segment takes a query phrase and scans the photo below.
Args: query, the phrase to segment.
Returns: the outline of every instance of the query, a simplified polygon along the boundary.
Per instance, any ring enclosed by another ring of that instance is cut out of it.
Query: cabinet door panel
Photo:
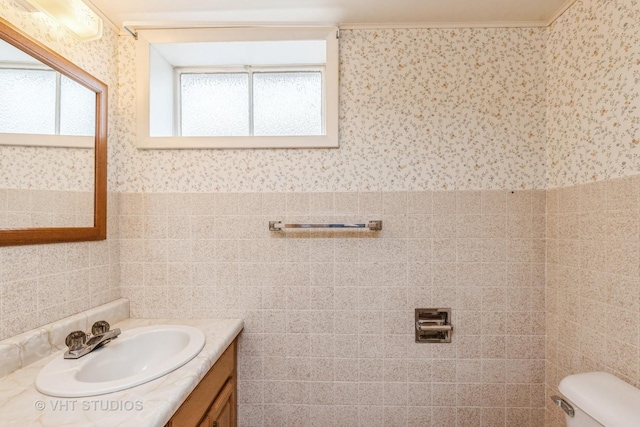
[[[213,422],[213,427],[232,427],[232,413],[231,402],[227,401],[221,410],[217,417]]]
[[[216,398],[207,416],[213,420],[214,427],[232,427],[231,423],[232,415],[232,404],[234,400],[234,381],[230,380],[226,384],[225,386]]]

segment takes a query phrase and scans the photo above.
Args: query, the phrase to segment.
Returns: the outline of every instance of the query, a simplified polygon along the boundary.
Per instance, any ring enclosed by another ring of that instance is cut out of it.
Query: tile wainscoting
[[[640,280],[639,276],[640,258],[639,224],[640,220],[639,201],[640,175],[630,177],[547,191],[547,236],[548,240],[547,257],[546,301],[547,395],[557,394],[557,383],[568,374],[592,371],[607,371],[638,387],[640,383]],[[547,399],[547,427],[564,426],[563,413]]]
[[[107,240],[92,242],[86,242],[0,247],[0,340],[15,336],[55,321],[120,298],[120,244],[118,240],[119,232],[119,194],[108,192],[107,221]]]
[[[336,425],[353,426],[400,425],[541,426],[544,421],[544,375],[545,191],[476,191],[426,192],[121,194],[120,228],[122,294],[131,301],[131,317],[242,317],[246,324],[239,353],[239,423],[245,426],[278,425]],[[452,344],[414,344],[413,327],[414,307],[452,307],[455,330]],[[383,231],[268,231],[268,221],[317,222],[365,221],[383,219]]]
[[[11,188],[0,188],[0,228],[63,227],[92,227],[94,222],[93,209],[94,192],[54,190],[42,190]]]

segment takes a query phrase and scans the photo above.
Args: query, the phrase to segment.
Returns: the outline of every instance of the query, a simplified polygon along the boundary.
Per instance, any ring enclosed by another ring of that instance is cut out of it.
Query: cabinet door
[[[235,392],[234,394],[235,379],[233,378],[229,380],[216,398],[206,417],[212,420],[213,427],[234,427],[232,424],[235,401]]]
[[[236,358],[237,338],[232,343],[187,398],[169,421],[165,427],[212,427],[216,421],[218,426],[224,426],[228,425],[235,427],[236,423],[236,372]],[[229,411],[225,412],[223,402],[230,401]],[[220,420],[215,421],[217,416],[221,416]],[[230,421],[225,421],[225,417],[229,417]]]

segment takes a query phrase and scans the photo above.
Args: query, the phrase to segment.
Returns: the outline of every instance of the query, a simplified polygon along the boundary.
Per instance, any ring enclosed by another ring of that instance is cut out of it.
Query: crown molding
[[[547,26],[550,26],[568,10],[577,0],[567,0],[551,17],[547,23]]]
[[[340,29],[353,30],[395,29],[453,29],[476,28],[520,28],[543,27],[549,26],[546,21],[504,21],[482,22],[479,21],[475,22],[429,22],[407,23],[343,23],[339,25]]]

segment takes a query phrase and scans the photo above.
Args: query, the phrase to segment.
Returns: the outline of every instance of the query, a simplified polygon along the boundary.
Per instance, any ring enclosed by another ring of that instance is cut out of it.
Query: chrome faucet
[[[111,330],[108,322],[103,320],[94,323],[91,329],[91,334],[89,335],[82,331],[75,331],[70,333],[65,340],[68,350],[64,355],[64,359],[77,359],[106,344],[117,337],[121,332],[119,328]]]

